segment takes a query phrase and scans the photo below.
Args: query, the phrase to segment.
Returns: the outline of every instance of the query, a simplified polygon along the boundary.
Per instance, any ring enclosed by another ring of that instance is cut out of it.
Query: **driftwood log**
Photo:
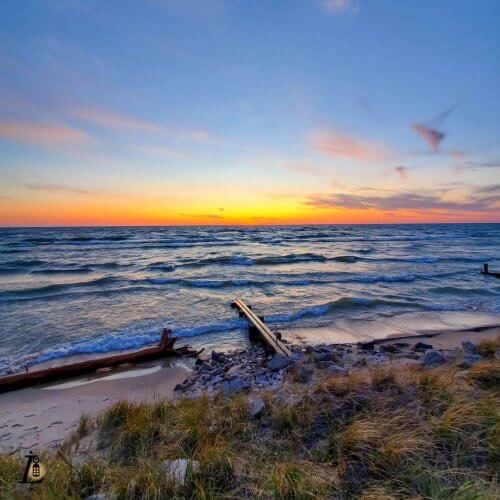
[[[201,351],[196,352],[188,345],[177,348],[174,347],[177,338],[171,334],[171,330],[164,328],[159,344],[155,346],[128,353],[119,354],[103,358],[88,360],[66,365],[31,371],[0,377],[0,393],[23,388],[37,384],[50,382],[66,378],[94,372],[98,369],[117,366],[122,364],[148,361],[167,356],[197,356]]]

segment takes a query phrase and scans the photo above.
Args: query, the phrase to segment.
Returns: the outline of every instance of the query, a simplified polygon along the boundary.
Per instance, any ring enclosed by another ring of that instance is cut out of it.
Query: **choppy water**
[[[243,324],[229,307],[230,301],[237,296],[243,298],[285,333],[292,328],[337,325],[345,330],[357,320],[369,320],[381,325],[393,318],[417,317],[423,320],[465,311],[479,323],[500,319],[500,280],[479,274],[483,262],[489,262],[491,268],[500,268],[500,224],[469,224],[465,225],[340,225],[330,226],[107,228],[0,229],[0,371],[15,365],[29,356],[38,361],[79,353],[102,352],[141,346],[158,340],[161,327],[171,326],[177,336],[190,338],[190,343],[212,347],[237,345],[244,340]]]

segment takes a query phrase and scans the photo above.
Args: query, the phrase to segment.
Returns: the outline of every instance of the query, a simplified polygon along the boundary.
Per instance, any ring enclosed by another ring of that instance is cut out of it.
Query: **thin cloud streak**
[[[43,124],[31,123],[15,121],[0,121],[0,138],[15,142],[39,145],[47,147],[52,146],[57,146],[80,145],[88,142],[89,138],[87,134],[83,132],[63,125]]]
[[[131,198],[131,196],[94,190],[90,190],[63,184],[46,184],[28,183],[24,183],[19,185],[26,189],[37,191],[46,192],[52,194],[58,193],[63,194],[81,195],[88,196],[122,198]]]
[[[143,120],[104,109],[98,108],[75,108],[68,111],[69,114],[75,118],[89,122],[108,128],[119,130],[130,130],[158,134],[168,135],[179,139],[190,140],[196,142],[208,142],[210,138],[208,133],[203,130],[186,130],[168,127],[157,123]]]
[[[367,162],[378,162],[387,160],[391,155],[389,151],[384,146],[359,139],[351,136],[330,131],[323,131],[311,134],[309,138],[313,150],[326,156],[333,157],[337,157]]]
[[[317,208],[358,209],[362,210],[375,209],[384,211],[393,210],[412,210],[424,212],[429,212],[439,210],[467,212],[480,212],[495,209],[500,201],[500,184],[486,187],[477,188],[462,201],[454,201],[443,199],[443,190],[429,191],[424,193],[409,191],[389,194],[385,196],[348,193],[319,194],[310,197],[304,204]]]

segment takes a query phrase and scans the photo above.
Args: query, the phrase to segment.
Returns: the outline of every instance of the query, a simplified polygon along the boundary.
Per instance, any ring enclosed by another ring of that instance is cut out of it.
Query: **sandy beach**
[[[19,451],[39,451],[44,449],[53,450],[65,440],[75,429],[82,414],[95,415],[118,400],[125,398],[137,402],[173,397],[174,386],[183,381],[190,372],[188,367],[178,360],[162,360],[161,362],[147,363],[127,368],[63,381],[59,383],[31,388],[0,394],[0,454],[9,454]]]

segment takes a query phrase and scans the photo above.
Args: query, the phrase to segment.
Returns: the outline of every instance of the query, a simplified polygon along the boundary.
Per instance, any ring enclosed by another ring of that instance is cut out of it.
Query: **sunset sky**
[[[368,223],[500,221],[500,2],[483,0],[55,0],[1,0],[0,9],[0,226],[334,223]]]

